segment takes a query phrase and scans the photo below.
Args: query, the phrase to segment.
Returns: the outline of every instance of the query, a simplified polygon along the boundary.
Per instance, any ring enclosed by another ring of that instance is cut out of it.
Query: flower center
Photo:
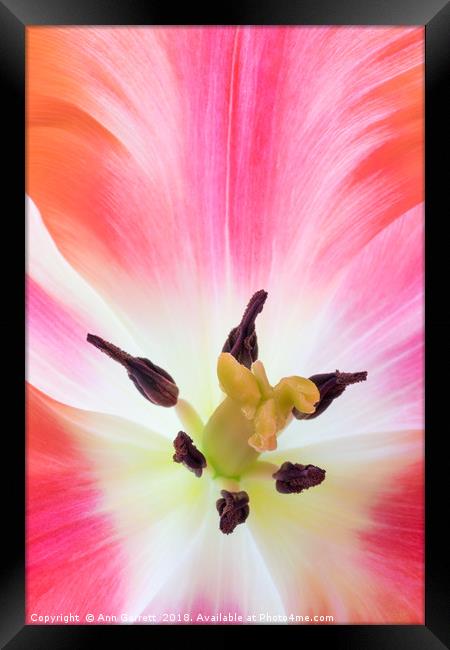
[[[258,359],[258,346],[254,320],[262,310],[268,294],[262,289],[253,295],[238,326],[230,331],[218,360],[217,367],[218,381],[226,397],[215,410],[204,427],[195,411],[185,400],[179,399],[179,391],[174,379],[169,373],[146,358],[135,357],[96,335],[88,334],[87,341],[124,367],[136,388],[143,397],[154,404],[165,407],[176,407],[181,420],[196,431],[202,450],[198,449],[188,434],[180,430],[173,442],[174,449],[173,460],[189,469],[197,478],[201,478],[204,469],[213,470],[213,477],[221,480],[229,489],[223,489],[215,505],[220,516],[219,528],[225,534],[231,534],[238,525],[245,522],[249,515],[249,494],[239,489],[239,481],[247,470],[262,479],[276,480],[275,489],[281,494],[298,494],[311,487],[319,485],[325,479],[325,470],[310,464],[306,465],[286,461],[279,469],[267,462],[256,462],[260,453],[277,449],[277,436],[294,417],[300,420],[316,417],[325,411],[336,398],[340,396],[348,385],[367,380],[367,372],[347,373],[336,372],[314,375],[308,379],[297,376],[284,377],[274,387],[269,382],[264,366]]]

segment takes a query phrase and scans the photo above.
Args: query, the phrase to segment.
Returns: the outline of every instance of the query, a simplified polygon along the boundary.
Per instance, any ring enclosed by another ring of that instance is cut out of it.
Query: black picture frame
[[[18,250],[23,250],[25,139],[24,130],[25,30],[30,25],[214,25],[218,24],[389,25],[425,25],[426,44],[425,167],[426,189],[426,420],[426,625],[294,626],[276,626],[276,634],[280,641],[284,634],[294,631],[297,643],[331,642],[334,647],[378,649],[439,649],[450,646],[448,567],[449,563],[444,530],[448,515],[445,455],[439,443],[448,433],[438,420],[448,400],[448,391],[443,374],[447,366],[450,319],[442,300],[443,293],[435,288],[447,275],[447,248],[443,230],[448,199],[443,174],[448,167],[448,104],[444,98],[449,65],[450,6],[442,0],[408,0],[362,1],[310,0],[293,2],[282,0],[247,1],[200,9],[190,4],[176,10],[168,3],[134,0],[0,0],[0,64],[4,89],[2,105],[4,113],[2,147],[8,179],[3,188],[10,206],[3,219],[15,225]],[[19,253],[6,263],[3,304],[8,306],[3,324],[3,372],[8,394],[4,404],[17,417],[15,423],[3,428],[4,468],[9,475],[2,505],[5,509],[3,533],[5,567],[2,573],[0,643],[9,650],[96,647],[101,642],[130,643],[130,638],[150,642],[156,633],[176,642],[186,636],[186,627],[166,626],[157,630],[155,626],[25,626],[24,464],[25,450],[23,431],[23,389],[18,360],[23,359],[23,258]],[[222,644],[241,637],[242,627],[220,627]],[[9,249],[10,232],[2,239]],[[12,326],[14,314],[20,323]]]

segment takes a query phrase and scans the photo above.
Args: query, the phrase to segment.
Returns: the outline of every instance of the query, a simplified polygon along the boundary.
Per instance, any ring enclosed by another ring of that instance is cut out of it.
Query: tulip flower
[[[268,616],[332,616],[334,623],[423,623],[423,252],[423,27],[243,27],[30,27],[27,44],[27,616],[72,613],[84,617],[115,616],[114,622],[199,623],[199,615]]]

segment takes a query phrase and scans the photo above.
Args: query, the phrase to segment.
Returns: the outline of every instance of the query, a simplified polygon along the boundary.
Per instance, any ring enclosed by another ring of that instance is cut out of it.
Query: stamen
[[[346,386],[364,381],[367,379],[367,371],[358,372],[352,373],[342,373],[336,369],[337,380],[338,384]]]
[[[265,290],[258,290],[252,297],[249,302],[239,325],[231,330],[221,352],[228,352],[242,364],[249,369],[254,361],[258,359],[258,351],[257,338],[255,330],[255,321],[257,316],[262,310],[268,294]]]
[[[177,403],[179,391],[172,376],[164,370],[154,364],[146,358],[134,357],[112,344],[95,335],[87,334],[87,341],[119,363],[126,369],[129,377],[137,389],[146,399],[155,404],[166,407],[172,407]]]
[[[245,491],[235,492],[230,492],[226,490],[221,490],[222,498],[218,499],[216,503],[216,507],[220,517],[220,528],[221,532],[228,535],[233,532],[237,525],[245,522],[249,514],[249,496]]]
[[[367,371],[351,373],[343,373],[337,370],[333,373],[326,373],[314,375],[309,378],[317,387],[320,393],[320,401],[316,405],[315,412],[310,414],[301,412],[295,408],[292,411],[294,417],[300,420],[305,419],[313,419],[322,413],[330,406],[332,402],[344,392],[347,386],[367,380]]]
[[[180,431],[173,442],[175,453],[173,456],[173,460],[178,463],[181,463],[191,471],[198,477],[201,477],[203,469],[207,467],[205,456],[197,449],[192,440],[185,432]]]
[[[126,362],[132,358],[131,355],[125,352],[113,344],[106,341],[100,337],[92,334],[87,334],[87,341],[109,356],[111,358],[119,363],[125,367]]]
[[[281,465],[279,470],[272,475],[276,480],[276,487],[277,491],[283,494],[296,493],[300,493],[304,490],[322,483],[325,478],[325,470],[310,464],[306,465],[298,464],[294,464],[290,462],[286,462]]]

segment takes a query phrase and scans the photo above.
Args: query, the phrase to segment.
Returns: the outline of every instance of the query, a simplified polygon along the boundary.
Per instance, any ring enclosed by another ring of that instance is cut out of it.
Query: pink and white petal
[[[293,304],[299,299],[299,313],[304,314],[321,302],[321,295],[343,267],[374,235],[423,199],[423,33],[423,29],[293,28],[239,28],[235,31],[231,70],[227,150],[223,157],[227,160],[227,218],[231,272],[237,286],[264,286],[284,304]]]
[[[264,606],[283,612],[279,595],[246,526],[239,527],[231,538],[225,539],[219,528],[219,518],[215,506],[221,487],[217,481],[211,481],[208,472],[198,480],[183,467],[173,463],[172,454],[162,438],[157,446],[152,438],[147,444],[148,432],[144,429],[129,429],[125,421],[127,443],[123,443],[124,435],[120,420],[104,417],[92,419],[91,414],[75,413],[76,422],[83,430],[82,447],[94,462],[107,509],[114,513],[114,519],[128,557],[129,597],[126,610],[130,618],[155,615],[159,617],[168,612],[192,613],[194,620],[199,613],[211,615],[228,607],[237,612],[259,611]],[[144,452],[144,445],[151,448],[147,458]],[[75,421],[70,411],[67,417]],[[106,428],[108,439],[102,433]]]
[[[218,342],[235,322],[234,315],[253,291],[264,286],[272,294],[272,312],[261,335],[266,357],[278,362],[278,343],[284,336],[287,304],[294,324],[311,320],[349,260],[382,229],[422,200],[423,28],[275,28],[253,27],[194,29],[177,28],[154,29],[31,29],[29,41],[29,190],[64,256],[113,303],[141,346],[154,339],[176,359],[182,357],[188,369],[181,381],[204,416],[217,396],[208,386]]]
[[[326,477],[323,483],[298,495],[284,495],[276,492],[273,480],[247,479],[243,486],[251,495],[252,516],[248,523],[287,609],[305,615],[333,615],[335,623],[423,623],[423,456],[421,431],[376,432],[369,436],[350,436],[328,443],[309,444],[285,453],[275,453],[266,458],[277,465],[287,460],[305,464],[312,463],[326,470]]]
[[[27,502],[26,605],[27,623],[36,622],[30,617],[73,613],[81,617],[81,623],[87,613],[97,614],[103,611],[106,603],[112,612],[121,611],[127,599],[126,562],[121,543],[116,534],[111,514],[101,507],[102,498],[91,463],[80,451],[57,416],[47,405],[47,399],[30,386],[27,392]]]
[[[178,423],[175,413],[170,409],[164,409],[151,404],[138,393],[128,378],[125,370],[87,343],[86,336],[88,332],[99,334],[136,356],[148,356],[148,351],[140,349],[128,332],[126,326],[107,304],[68,263],[60,253],[45,227],[35,204],[27,200],[27,240],[28,246],[27,275],[27,323],[28,339],[27,376],[29,382],[56,400],[78,408],[96,410],[129,417],[134,420],[158,428],[169,437],[174,437]],[[153,361],[164,367],[163,354],[153,349]]]
[[[65,449],[75,448],[91,469],[98,496],[92,511],[111,522],[110,534],[120,548],[122,559],[120,569],[124,584],[120,613],[126,613],[130,623],[135,617],[173,612],[191,613],[194,623],[199,615],[211,616],[226,609],[244,615],[265,610],[283,615],[284,610],[277,590],[247,527],[242,525],[227,539],[219,530],[219,519],[215,506],[220,490],[220,484],[204,476],[199,480],[180,466],[173,463],[171,447],[166,440],[142,427],[116,417],[77,410],[55,402],[31,388],[29,410],[35,416],[41,411],[58,423],[58,447],[48,447],[44,455],[36,451],[37,446],[45,444],[46,421],[38,419],[35,427],[30,427],[30,437],[34,442],[29,448],[30,485],[37,497],[28,505],[33,519],[29,524],[30,538],[30,553],[39,571],[44,574],[48,569],[46,555],[52,556],[51,539],[58,539],[60,544],[65,544],[64,531],[77,524],[71,511],[61,506],[49,523],[49,514],[54,508],[53,499],[62,495],[57,490],[70,472],[79,472],[79,465],[70,458],[73,467],[66,467],[59,445]],[[56,464],[60,468],[61,482],[43,498],[53,480],[48,480],[48,468]],[[82,489],[76,516],[88,518],[91,511],[83,512]],[[42,553],[37,555],[35,539],[43,535],[44,528],[46,532],[41,541]],[[70,553],[79,554],[77,538],[69,547]],[[96,529],[92,527],[94,543],[101,545],[101,540],[96,540]],[[79,488],[79,478],[72,492],[75,499]],[[106,613],[118,615],[119,611],[111,606]],[[30,589],[34,588],[34,573],[29,579]],[[43,477],[38,467],[47,470]],[[51,604],[49,595],[43,602]],[[89,612],[89,601],[84,601]]]
[[[166,259],[177,239],[173,221],[180,231],[178,242],[184,241],[176,260],[203,261],[215,278],[226,254],[232,254],[233,271],[246,275],[249,270],[266,272],[273,261],[273,235],[284,244],[279,252],[284,262],[292,244],[292,229],[303,231],[301,242],[311,258],[311,245],[318,237],[307,230],[327,227],[319,242],[319,258],[328,246],[344,261],[391,220],[421,200],[421,139],[423,28],[360,29],[261,27],[195,29],[178,27],[153,30],[129,29],[31,29],[28,54],[30,63],[30,135],[44,128],[48,139],[73,135],[83,142],[92,141],[94,126],[121,144],[130,155],[134,176],[140,167],[148,175],[147,183],[135,183],[94,219],[95,204],[75,219],[95,234],[97,228],[107,225],[105,245],[123,262],[130,251],[136,272],[150,271],[149,246]],[[63,188],[51,180],[57,152],[36,146],[30,169],[30,182],[49,208],[58,203],[43,195],[43,184],[63,199]],[[64,224],[42,210],[70,254],[76,254],[66,237],[73,210],[82,211],[76,204],[64,216]],[[126,176],[104,179],[110,190],[129,185]],[[43,172],[36,166],[41,156],[53,165]],[[142,203],[133,211],[126,207],[135,200],[134,187]],[[105,183],[96,183],[98,199],[104,195]],[[162,218],[156,220],[162,197],[166,196]],[[55,109],[53,103],[58,97],[68,103]],[[83,161],[85,179],[94,170]],[[152,202],[142,201],[150,185]],[[368,190],[378,199],[366,205]],[[176,209],[191,206],[189,215]],[[125,234],[131,236],[134,246],[127,245]],[[80,163],[68,161],[79,172]],[[114,163],[122,162],[110,151]],[[90,116],[91,130],[85,124]],[[348,228],[349,222],[361,228]]]
[[[29,191],[63,254],[93,285],[101,288],[105,295],[114,297],[116,308],[148,337],[167,290],[183,292],[189,277],[193,286],[201,281],[203,293],[220,266],[217,250],[211,250],[211,242],[220,240],[215,234],[214,220],[198,211],[191,198],[193,192],[185,173],[191,163],[193,153],[183,138],[186,127],[177,72],[163,43],[166,38],[164,29],[52,29],[30,30],[28,58],[30,66],[29,109]],[[195,296],[189,291],[190,305]]]
[[[219,518],[215,504],[220,495],[221,485],[216,481],[210,481],[207,498],[203,505],[204,509],[202,522],[193,539],[189,541],[189,551],[170,578],[158,592],[153,592],[142,614],[155,614],[160,616],[168,612],[188,614],[192,623],[226,623],[238,621],[218,621],[205,617],[232,615],[242,616],[244,623],[249,615],[268,611],[273,614],[284,615],[284,608],[277,587],[259,550],[255,543],[246,523],[237,527],[232,535],[226,536],[219,531]],[[147,578],[147,583],[150,579],[150,573]]]
[[[28,404],[30,416],[28,439],[28,525],[28,611],[55,611],[64,603],[73,603],[72,611],[101,611],[109,614],[134,616],[140,613],[151,594],[159,590],[179,567],[186,571],[185,556],[202,522],[205,484],[172,460],[173,448],[166,439],[141,426],[120,418],[76,409],[58,403],[30,387]],[[116,552],[114,561],[110,561],[109,550]]]
[[[377,235],[350,263],[336,290],[315,321],[316,336],[307,338],[300,333],[296,346],[292,346],[293,359],[300,357],[299,365],[306,376],[322,372],[368,370],[368,378],[365,383],[349,387],[319,418],[306,422],[294,421],[279,441],[282,448],[296,446],[300,440],[308,442],[346,436],[349,432],[368,433],[374,430],[383,431],[423,427],[423,319],[424,315],[423,294],[423,208],[418,206]],[[285,358],[285,367],[293,369],[293,361]],[[302,349],[302,344],[306,339],[309,344]]]

